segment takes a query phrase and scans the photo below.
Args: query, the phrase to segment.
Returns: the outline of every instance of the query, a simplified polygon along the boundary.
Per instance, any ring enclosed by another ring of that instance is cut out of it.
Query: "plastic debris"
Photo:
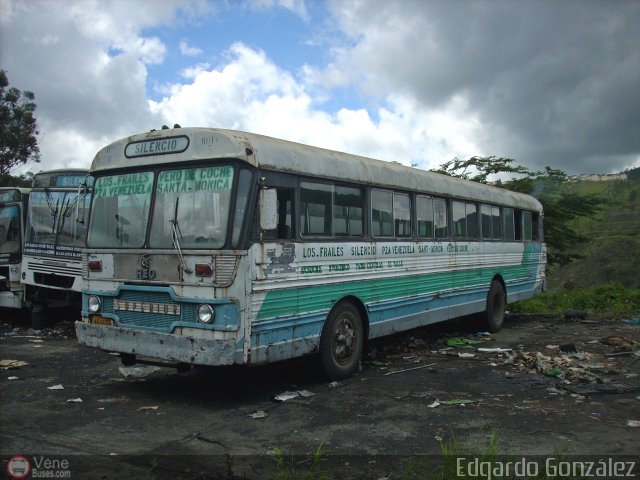
[[[563,375],[563,371],[557,368],[551,368],[549,369],[548,369],[544,372],[545,376],[558,378],[562,376]]]
[[[481,343],[483,341],[471,338],[455,337],[451,337],[446,340],[446,345],[452,347],[468,348],[472,348],[472,346]]]
[[[640,318],[633,318],[631,319],[627,319],[623,320],[623,322],[631,325],[640,325]]]
[[[435,408],[439,406],[440,404],[440,402],[436,400],[427,406],[430,408]]]
[[[137,409],[139,411],[148,411],[150,410],[154,411],[159,409],[159,406],[144,406]]]
[[[316,394],[307,390],[301,390],[299,391],[286,391],[274,397],[275,400],[283,402],[299,397],[308,398]]]
[[[249,415],[251,418],[256,419],[266,418],[268,415],[265,411],[261,410],[259,410],[250,414]]]
[[[73,399],[69,399],[65,402],[70,403],[83,403],[83,400],[80,398],[71,398]]]
[[[458,353],[458,357],[463,358],[474,358],[476,355],[472,353],[468,353],[460,352],[462,353]]]
[[[52,386],[46,388],[52,390],[62,390],[64,389],[63,385],[60,384]]]
[[[119,368],[120,373],[127,378],[144,378],[157,371],[161,369],[161,367],[154,366],[142,365],[143,366],[120,367]]]
[[[6,379],[10,380],[16,380],[20,377],[15,376],[11,376]]]
[[[386,368],[387,367],[387,363],[382,361],[376,360],[371,360],[369,363],[373,366],[384,368]]]
[[[333,381],[328,384],[328,386],[331,388],[336,388],[342,385],[340,383],[336,381]]]
[[[628,427],[635,428],[639,428],[640,426],[640,420],[627,420],[626,425]]]
[[[444,405],[458,405],[463,406],[469,404],[478,403],[478,401],[477,400],[467,399],[453,399],[451,400],[441,400],[440,403]]]
[[[489,353],[505,353],[510,352],[514,349],[508,348],[504,348],[497,347],[493,348],[478,348],[477,350],[478,352]]]
[[[8,360],[0,360],[0,369],[5,370],[20,368],[20,367],[28,365],[28,363],[24,361],[16,360],[12,360],[6,359]]]

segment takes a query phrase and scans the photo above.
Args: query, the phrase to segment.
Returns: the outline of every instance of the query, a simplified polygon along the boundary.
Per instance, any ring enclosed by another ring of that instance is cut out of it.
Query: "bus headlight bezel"
[[[88,299],[88,310],[90,314],[96,314],[100,312],[101,310],[101,298],[95,295],[91,295]]]
[[[201,323],[210,324],[214,322],[215,316],[215,310],[210,305],[206,304],[202,304],[198,306],[197,313],[198,319]]]

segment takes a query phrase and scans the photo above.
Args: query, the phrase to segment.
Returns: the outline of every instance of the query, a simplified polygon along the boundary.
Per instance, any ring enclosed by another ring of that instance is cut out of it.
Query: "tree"
[[[9,174],[12,169],[29,161],[40,162],[40,153],[36,137],[38,133],[34,113],[36,107],[34,94],[29,91],[22,92],[14,87],[7,88],[9,84],[6,71],[0,69],[0,175]]]
[[[573,221],[580,217],[592,215],[598,211],[602,202],[599,197],[592,195],[580,195],[572,192],[567,187],[568,179],[563,171],[547,167],[542,171],[531,171],[523,166],[516,165],[513,159],[493,156],[485,157],[474,156],[467,160],[454,159],[440,166],[435,172],[488,184],[489,175],[515,174],[520,176],[496,182],[502,188],[531,195],[538,199],[544,207],[544,233],[548,251],[548,265],[565,265],[580,257],[572,248],[587,239],[579,234],[572,225]]]

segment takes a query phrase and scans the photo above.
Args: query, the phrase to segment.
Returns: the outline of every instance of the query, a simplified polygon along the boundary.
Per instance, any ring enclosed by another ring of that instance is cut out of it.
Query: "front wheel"
[[[363,327],[359,311],[355,306],[349,303],[343,303],[336,306],[330,314],[324,326],[320,340],[320,355],[322,364],[326,373],[331,380],[338,380],[346,378],[358,371],[360,365],[360,361],[363,344]]]
[[[502,327],[504,322],[506,306],[506,294],[502,283],[493,279],[487,297],[486,310],[483,315],[483,327],[487,330],[492,333],[498,332]]]

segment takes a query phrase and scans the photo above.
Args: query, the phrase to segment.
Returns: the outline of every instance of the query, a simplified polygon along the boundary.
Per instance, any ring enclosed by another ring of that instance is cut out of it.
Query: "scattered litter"
[[[426,368],[435,365],[435,363],[431,363],[431,364],[422,365],[417,367],[415,367],[399,370],[389,372],[384,374],[384,376],[392,375],[395,374],[403,372],[411,371]]]
[[[10,380],[16,380],[20,377],[15,376],[11,376],[6,379]]]
[[[560,378],[563,376],[563,372],[561,369],[557,368],[552,368],[548,369],[544,372],[545,376],[552,377]]]
[[[478,400],[464,399],[454,399],[452,400],[446,400],[440,401],[441,404],[446,405],[458,405],[463,406],[469,404],[478,403]]]
[[[64,389],[63,385],[60,384],[52,386],[46,388],[52,390],[62,390]]]
[[[65,402],[70,403],[83,403],[83,400],[80,398],[72,398],[74,399],[69,399]]]
[[[433,400],[435,401],[427,406],[430,408],[435,408],[439,406],[440,404],[440,402],[436,400]]]
[[[119,367],[119,372],[126,378],[144,378],[157,371],[161,369],[161,367],[144,365],[143,366]]]
[[[43,340],[38,338],[36,339],[32,339],[28,340],[29,342],[36,343],[43,343]]]
[[[502,348],[497,347],[493,348],[478,348],[477,350],[478,352],[489,353],[505,353],[510,352],[514,349],[508,348]]]
[[[20,368],[20,367],[28,365],[28,363],[24,361],[16,360],[0,360],[0,369],[5,370]]]
[[[124,396],[120,397],[99,399],[98,398],[97,402],[102,403],[118,403],[128,401],[128,398]]]
[[[259,410],[255,412],[248,415],[252,418],[255,419],[257,419],[266,418],[268,415],[265,411],[261,410]]]
[[[472,348],[473,345],[481,343],[483,341],[471,338],[455,337],[451,337],[446,340],[446,345],[452,347],[468,348]]]
[[[627,420],[626,425],[628,427],[635,428],[639,428],[640,426],[640,420]]]
[[[640,391],[640,385],[623,382],[612,382],[608,383],[597,383],[585,385],[564,385],[565,390],[584,395],[592,394],[611,393],[627,393]]]
[[[373,366],[379,367],[381,368],[385,368],[387,367],[387,363],[383,361],[375,360],[371,360],[369,363]]]
[[[631,325],[640,325],[640,318],[633,318],[631,319],[627,319],[623,320],[623,322]]]
[[[32,345],[33,348],[42,348],[42,345],[38,344],[36,345]]]
[[[458,357],[463,358],[473,358],[477,355],[471,353],[467,353],[461,352],[462,353],[458,353]]]
[[[284,402],[298,397],[307,398],[315,395],[314,393],[307,390],[302,390],[298,391],[286,391],[274,397],[274,400]]]
[[[331,388],[336,388],[342,385],[340,383],[336,381],[333,381],[328,384],[328,386]]]
[[[633,348],[634,342],[630,339],[626,337],[618,335],[614,335],[603,338],[599,341],[605,345],[615,347],[615,352],[627,351],[631,351]]]
[[[144,406],[137,409],[139,411],[146,411],[150,410],[154,411],[159,409],[159,406]]]

